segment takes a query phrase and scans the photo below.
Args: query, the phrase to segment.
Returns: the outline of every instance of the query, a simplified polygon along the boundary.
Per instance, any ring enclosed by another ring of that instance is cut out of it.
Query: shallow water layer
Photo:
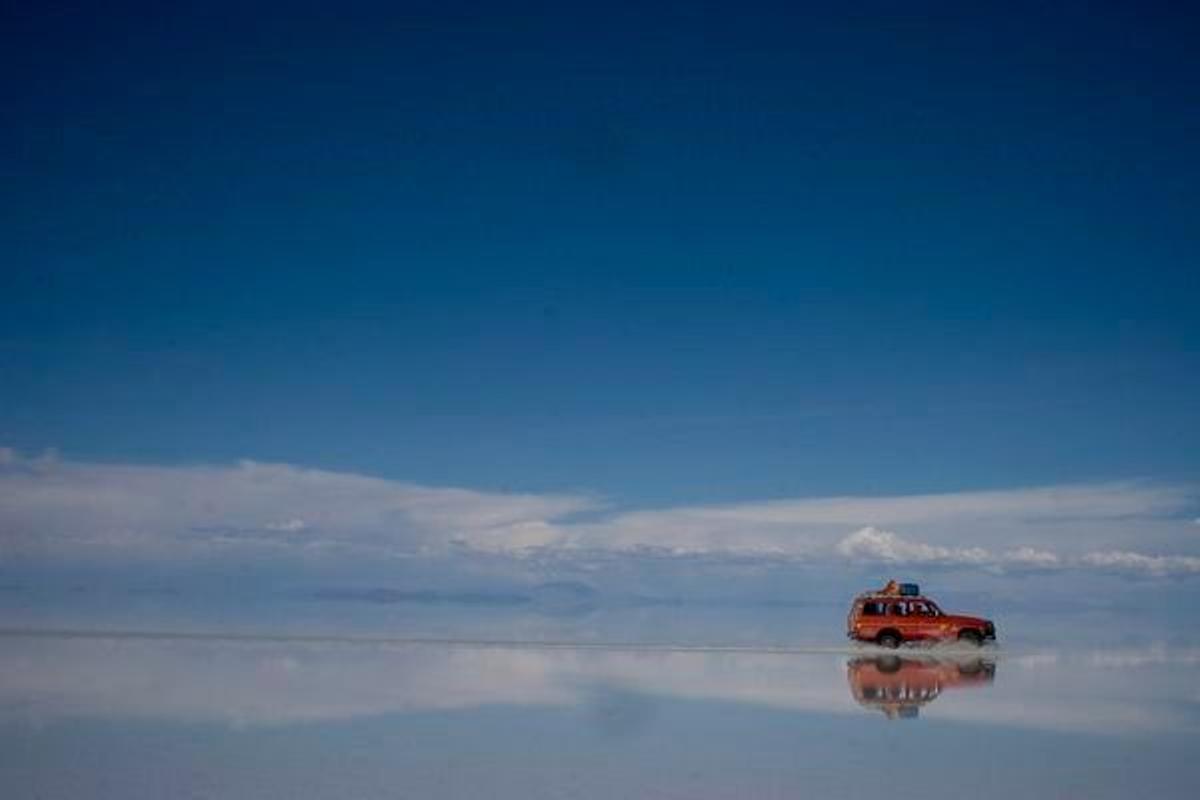
[[[1200,773],[1200,698],[1195,679],[1200,650],[1153,645],[1121,649],[1049,648],[884,652],[840,646],[772,649],[506,641],[499,644],[372,639],[25,632],[0,635],[0,795],[13,798],[144,797],[839,797],[1059,797],[1190,796]]]

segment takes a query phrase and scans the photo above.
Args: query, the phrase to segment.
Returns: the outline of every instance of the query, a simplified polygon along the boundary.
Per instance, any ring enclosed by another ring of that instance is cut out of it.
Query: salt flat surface
[[[882,651],[831,642],[825,646],[588,642],[505,639],[447,640],[376,636],[222,634],[218,632],[10,630],[0,634],[0,796],[18,798],[141,797],[880,797],[1127,797],[1189,797],[1200,774],[1200,696],[1195,679],[1200,649],[1149,642],[1124,647],[1066,646]]]

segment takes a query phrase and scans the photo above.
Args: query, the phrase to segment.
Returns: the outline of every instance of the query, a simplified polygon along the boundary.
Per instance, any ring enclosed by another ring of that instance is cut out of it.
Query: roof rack
[[[860,597],[870,595],[877,596],[900,597],[917,597],[921,595],[920,589],[918,583],[904,583],[890,580],[882,589],[874,590],[869,590],[859,595]]]

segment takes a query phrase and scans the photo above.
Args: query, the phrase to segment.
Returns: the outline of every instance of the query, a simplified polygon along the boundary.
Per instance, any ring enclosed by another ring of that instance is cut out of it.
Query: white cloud
[[[398,553],[444,550],[460,544],[484,551],[552,544],[557,534],[544,528],[549,522],[596,505],[594,499],[581,496],[495,493],[425,486],[352,474],[246,461],[230,466],[136,466],[15,458],[0,468],[0,555],[13,552],[85,556],[111,551],[149,555],[174,555],[212,547],[251,546],[316,546]]]
[[[903,539],[892,532],[868,526],[849,535],[837,544],[837,551],[845,557],[896,563],[939,563],[980,564],[990,560],[990,554],[980,548],[951,548],[935,546]]]
[[[277,532],[294,533],[299,533],[305,530],[308,526],[303,519],[294,518],[286,520],[269,522],[264,526],[268,530]]]
[[[1062,561],[1056,553],[1029,547],[1020,547],[1006,553],[1002,557],[1004,562],[1021,566],[1051,568],[1059,565]]]
[[[811,498],[713,506],[692,506],[625,512],[593,524],[571,526],[570,543],[583,547],[652,548],[682,553],[737,552],[807,556],[831,552],[846,533],[869,527],[885,530],[919,531],[921,540],[933,547],[966,550],[977,548],[1013,550],[1025,554],[1045,550],[1051,545],[1078,556],[1088,549],[1127,547],[1134,543],[1159,547],[1174,544],[1186,523],[1178,517],[1195,502],[1192,488],[1132,481],[994,491],[890,497]]]
[[[1088,553],[1081,558],[1083,564],[1100,569],[1145,574],[1155,576],[1178,574],[1200,574],[1200,558],[1196,557],[1172,555],[1171,556],[1151,555],[1128,551],[1105,551]]]
[[[1053,552],[1026,547],[1002,552],[994,552],[981,548],[956,548],[935,546],[902,538],[893,532],[872,527],[866,527],[848,535],[837,544],[837,552],[850,559],[896,564],[934,564],[999,568],[1014,566],[1030,568],[1053,568],[1068,566],[1100,569],[1105,571],[1156,576],[1191,574],[1200,574],[1200,557],[1174,555],[1168,556],[1148,555],[1131,551],[1094,551],[1072,560],[1065,560]]]
[[[1085,568],[1153,575],[1199,573],[1200,555],[1192,529],[1195,489],[1139,481],[894,497],[831,497],[625,511],[574,518],[579,511],[603,511],[595,498],[584,495],[516,494],[428,486],[349,473],[249,461],[223,466],[155,466],[76,462],[50,454],[30,460],[6,448],[0,451],[0,555],[185,557],[198,551],[258,548],[267,554],[348,552],[387,555],[475,552],[505,555],[546,555],[583,562],[600,554],[640,557],[651,555],[782,560],[883,562],[1005,569]]]
[[[902,538],[893,532],[868,526],[848,535],[837,544],[837,552],[847,558],[898,564],[934,564],[998,567],[1015,566],[1034,568],[1050,568],[1058,566],[1062,560],[1054,553],[1025,546],[997,554],[980,547],[961,548],[931,545]]]

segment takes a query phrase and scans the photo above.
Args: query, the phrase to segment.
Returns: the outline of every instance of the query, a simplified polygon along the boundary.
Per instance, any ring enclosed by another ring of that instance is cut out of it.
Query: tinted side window
[[[882,603],[874,602],[865,602],[862,608],[862,616],[881,616],[884,612]]]

